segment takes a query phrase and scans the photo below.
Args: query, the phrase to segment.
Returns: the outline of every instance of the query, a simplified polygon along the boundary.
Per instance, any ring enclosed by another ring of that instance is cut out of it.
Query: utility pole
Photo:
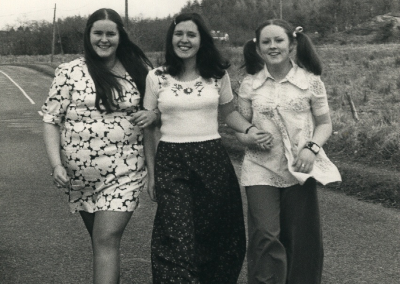
[[[280,0],[280,19],[282,19],[282,0]]]
[[[129,23],[128,8],[128,0],[125,0],[125,23],[126,21],[125,25],[127,30],[129,30]]]
[[[61,52],[62,55],[64,55],[64,51],[63,50],[61,37],[59,27],[57,22],[56,21],[57,32],[59,40]]]
[[[54,7],[53,25],[53,34],[52,41],[51,56],[51,60],[49,61],[53,62],[54,51],[55,47],[56,30],[55,22],[56,14],[56,3]]]

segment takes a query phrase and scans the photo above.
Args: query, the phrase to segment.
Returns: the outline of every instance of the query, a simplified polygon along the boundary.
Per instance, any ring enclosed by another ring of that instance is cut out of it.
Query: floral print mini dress
[[[121,97],[114,93],[116,104],[114,113],[99,112],[95,106],[96,95],[94,83],[88,71],[84,58],[80,58],[71,62],[60,65],[56,70],[56,75],[51,86],[49,95],[42,108],[44,122],[59,125],[61,132],[61,159],[70,179],[68,190],[70,208],[71,212],[84,211],[92,213],[98,211],[134,211],[139,203],[139,195],[145,185],[146,169],[144,163],[143,138],[142,130],[129,121],[130,115],[139,110],[140,95],[133,80],[127,72],[123,77],[117,79],[121,85],[122,91]]]

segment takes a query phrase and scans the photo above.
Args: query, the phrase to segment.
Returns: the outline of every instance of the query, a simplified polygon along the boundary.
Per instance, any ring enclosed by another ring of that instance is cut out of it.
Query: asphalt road
[[[39,111],[47,95],[52,79],[35,71],[20,67],[0,66],[0,238],[0,284],[38,284],[55,283],[82,284],[91,283],[91,250],[89,237],[78,215],[69,214],[66,196],[59,190],[53,187],[49,174],[50,169],[45,152],[42,137],[42,123]],[[321,188],[319,192],[325,247],[325,258],[323,278],[323,284],[400,284],[400,211],[359,201],[355,198]],[[151,272],[149,253],[152,223],[156,207],[144,192],[141,197],[141,206],[134,214],[124,234],[121,250],[122,256],[122,283],[150,284]],[[245,265],[238,283],[246,283]],[[247,200],[243,193],[244,208]]]

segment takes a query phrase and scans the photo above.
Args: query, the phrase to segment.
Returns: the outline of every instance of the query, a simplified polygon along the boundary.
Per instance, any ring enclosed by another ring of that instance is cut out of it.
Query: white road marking
[[[0,73],[1,73],[6,76],[9,80],[17,86],[24,95],[31,103],[31,104],[35,104],[35,103],[26,93],[12,78],[2,71],[0,69]]]

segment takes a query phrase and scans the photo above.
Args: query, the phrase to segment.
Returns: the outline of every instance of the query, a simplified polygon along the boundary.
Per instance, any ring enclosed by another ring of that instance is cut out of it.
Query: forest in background
[[[193,0],[187,2],[180,12],[197,12],[203,16],[210,29],[229,34],[229,46],[242,46],[248,39],[252,38],[255,28],[266,19],[282,17],[296,26],[303,26],[305,30],[313,39],[317,43],[350,43],[345,39],[351,35],[364,36],[371,35],[366,43],[373,43],[398,42],[400,38],[400,30],[394,26],[397,24],[390,20],[370,25],[371,21],[378,15],[392,14],[400,18],[400,0],[282,0],[282,8],[279,0]],[[0,55],[39,55],[50,54],[53,34],[53,24],[45,21],[27,21],[20,23],[18,28],[9,28],[4,31],[0,31]],[[163,50],[166,31],[173,18],[173,14],[165,18],[129,18],[128,29],[131,39],[147,52]],[[83,33],[87,17],[75,16],[56,20],[56,37],[55,54],[81,54],[83,50]],[[335,35],[343,35],[338,39]]]

